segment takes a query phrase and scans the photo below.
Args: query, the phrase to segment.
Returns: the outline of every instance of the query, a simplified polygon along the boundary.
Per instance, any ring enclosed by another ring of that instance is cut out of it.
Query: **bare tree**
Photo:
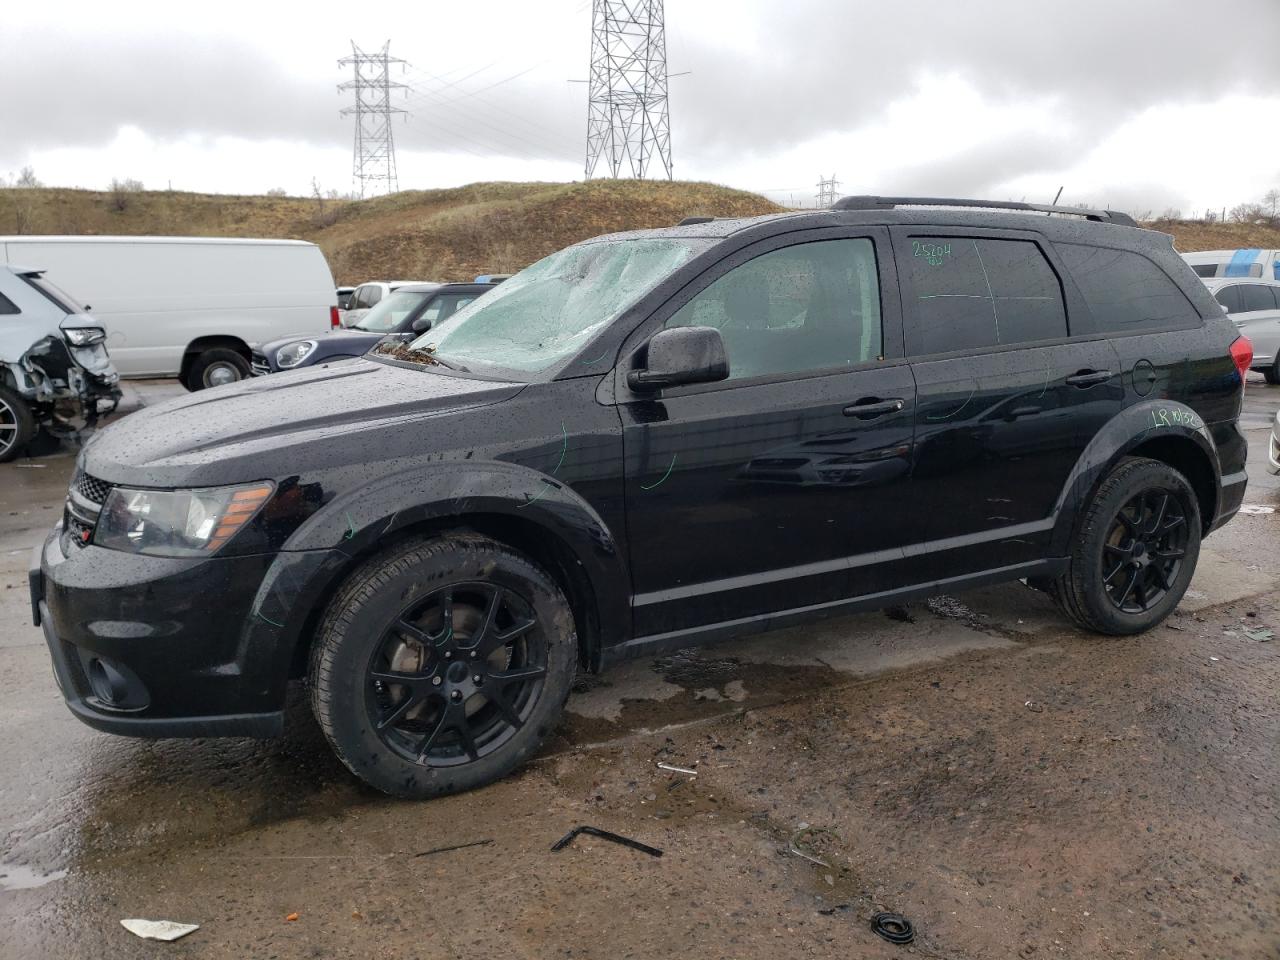
[[[43,186],[42,182],[38,180],[31,166],[24,166],[15,180],[13,185],[18,188],[38,188]]]
[[[1252,223],[1266,217],[1266,211],[1257,203],[1241,203],[1230,209],[1228,213],[1228,220],[1239,223]]]
[[[1177,221],[1182,219],[1182,214],[1179,209],[1170,207],[1161,212],[1157,219],[1160,221]]]
[[[1277,216],[1277,206],[1280,205],[1280,189],[1272,188],[1263,196],[1262,200],[1269,208],[1271,217]]]
[[[288,195],[286,189],[279,187],[269,189],[266,193],[266,196],[270,197],[279,198],[287,197]]]
[[[113,178],[110,185],[110,190],[112,207],[118,212],[123,212],[128,208],[133,194],[140,193],[145,189],[143,184],[138,180],[130,178],[121,179]]]

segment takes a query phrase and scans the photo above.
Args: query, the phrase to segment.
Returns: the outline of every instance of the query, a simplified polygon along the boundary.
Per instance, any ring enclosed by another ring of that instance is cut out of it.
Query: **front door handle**
[[[866,398],[843,408],[843,415],[863,419],[871,419],[885,414],[897,412],[904,408],[904,400],[900,398],[881,400],[874,398]]]
[[[1065,382],[1070,385],[1083,388],[1107,382],[1112,378],[1112,372],[1108,370],[1090,370],[1086,369],[1066,378]]]

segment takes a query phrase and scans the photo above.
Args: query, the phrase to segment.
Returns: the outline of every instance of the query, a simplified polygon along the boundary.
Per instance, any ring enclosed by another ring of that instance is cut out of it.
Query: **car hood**
[[[456,442],[452,436],[444,440],[441,431],[467,429],[450,419],[515,396],[525,384],[452,377],[426,368],[409,368],[361,358],[323,367],[311,367],[208,389],[147,407],[100,431],[84,448],[84,471],[111,483],[157,487],[207,486],[300,475],[347,466],[365,471]]]
[[[382,334],[352,329],[336,329],[320,334],[298,334],[281,338],[262,344],[258,349],[269,358],[273,358],[277,351],[288,344],[303,340],[314,340],[325,356],[344,353],[362,354],[386,335]]]

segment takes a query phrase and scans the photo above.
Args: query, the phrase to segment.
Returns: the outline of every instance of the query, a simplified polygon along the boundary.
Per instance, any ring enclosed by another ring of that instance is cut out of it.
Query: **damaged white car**
[[[0,265],[0,463],[16,458],[43,426],[53,436],[77,438],[82,431],[92,428],[101,414],[113,411],[120,398],[117,375],[105,348],[105,330],[71,297],[43,278],[42,270]]]

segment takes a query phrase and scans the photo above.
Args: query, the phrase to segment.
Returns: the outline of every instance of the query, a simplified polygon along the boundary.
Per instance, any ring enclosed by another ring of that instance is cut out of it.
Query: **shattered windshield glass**
[[[572,355],[599,331],[681,265],[713,242],[705,239],[655,239],[593,241],[566,248],[530,266],[409,344],[390,344],[377,347],[375,352],[395,359],[523,380]]]

